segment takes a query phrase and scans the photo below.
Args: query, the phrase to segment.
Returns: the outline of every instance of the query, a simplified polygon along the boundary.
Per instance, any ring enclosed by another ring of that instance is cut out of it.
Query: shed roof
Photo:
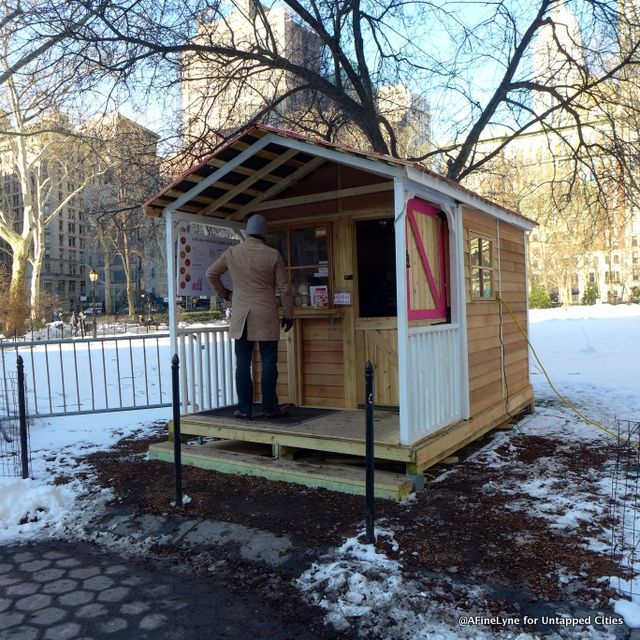
[[[275,198],[326,163],[344,164],[387,178],[414,176],[424,177],[437,191],[444,191],[451,197],[500,218],[507,217],[508,221],[527,229],[531,228],[535,223],[522,215],[500,206],[416,162],[395,158],[384,154],[306,137],[296,133],[261,124],[252,124],[215,150],[201,162],[191,167],[144,205],[145,214],[158,217],[168,208],[201,217],[203,222],[218,222],[239,223],[256,210],[266,210],[270,201],[281,206],[284,201]],[[344,194],[334,191],[317,195],[323,199],[340,197]]]

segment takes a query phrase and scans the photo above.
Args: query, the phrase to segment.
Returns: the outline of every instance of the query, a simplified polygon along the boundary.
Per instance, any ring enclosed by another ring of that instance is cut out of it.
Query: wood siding
[[[386,406],[399,406],[397,331],[397,320],[393,318],[381,318],[377,319],[356,319],[356,345],[357,361],[360,365],[360,371],[353,371],[357,378],[359,404],[364,404],[365,395],[364,368],[367,360],[371,361],[374,367],[375,374],[374,381],[374,395],[376,404]]]
[[[300,382],[301,404],[309,406],[334,407],[339,408],[344,407],[344,384],[343,331],[341,318],[306,318],[299,322],[300,334]]]
[[[505,307],[495,299],[472,301],[469,244],[470,233],[476,233],[491,239],[493,243],[495,276],[494,288],[508,304],[523,329],[527,332],[526,302],[527,290],[525,260],[525,235],[523,231],[485,215],[465,208],[463,218],[464,236],[465,282],[467,318],[469,382],[471,412],[473,416],[530,388],[528,364],[528,349],[526,341]]]

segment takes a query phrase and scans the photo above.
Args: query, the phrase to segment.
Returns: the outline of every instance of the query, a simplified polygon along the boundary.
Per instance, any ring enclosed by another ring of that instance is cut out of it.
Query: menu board
[[[177,242],[177,296],[215,296],[205,276],[207,269],[227,248],[239,242],[238,240],[190,233],[179,232]],[[222,277],[222,282],[227,289],[233,289],[228,271]]]

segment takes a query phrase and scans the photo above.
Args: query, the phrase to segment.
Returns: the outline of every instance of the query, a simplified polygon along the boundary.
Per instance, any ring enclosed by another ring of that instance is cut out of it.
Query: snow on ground
[[[640,305],[619,306],[598,306],[532,311],[530,317],[530,338],[555,387],[583,413],[609,430],[616,430],[616,418],[637,418],[640,413],[640,378],[636,369],[640,358]],[[448,638],[515,638],[523,640],[537,636],[505,630],[491,630],[486,621],[470,626],[455,626],[455,619],[470,612],[453,610],[455,602],[443,607],[422,593],[389,564],[391,559],[351,538],[321,562],[315,564],[298,579],[298,587],[307,598],[327,611],[326,620],[339,629],[353,623],[368,633],[381,633],[387,638],[443,639]],[[550,456],[540,458],[529,471],[527,481],[511,486],[485,487],[486,494],[499,490],[503,494],[526,495],[512,501],[508,508],[526,510],[549,520],[551,529],[576,530],[583,524],[607,514],[613,490],[613,477],[599,478],[586,469],[571,474]],[[610,435],[583,422],[557,398],[535,360],[531,358],[532,381],[538,403],[536,414],[524,418],[513,432],[498,432],[487,445],[472,455],[473,462],[494,467],[512,464],[498,453],[501,447],[509,447],[512,434],[552,437],[570,448],[581,442],[612,442]],[[611,583],[624,597],[611,603],[612,610],[623,616],[629,627],[640,627],[640,597],[631,593],[640,594],[640,565],[631,567],[638,575],[637,584],[612,579]],[[573,631],[568,625],[566,634],[549,637],[614,638],[612,626],[606,630],[580,626]],[[611,545],[611,531],[602,529],[584,542],[593,549],[607,554]],[[640,518],[635,526],[630,525],[628,531],[640,531]],[[575,576],[558,576],[558,580],[569,581]],[[492,616],[479,610],[479,618]],[[388,579],[391,571],[395,579],[391,585]],[[446,472],[435,481],[446,480]]]
[[[457,611],[453,602],[445,604],[403,576],[401,563],[363,543],[360,536],[347,541],[301,575],[296,584],[303,595],[326,611],[326,620],[339,629],[352,624],[387,639],[413,637],[417,639],[484,638],[527,640],[537,636],[505,630],[494,630],[485,623],[456,625],[457,616],[488,616],[483,612]],[[170,409],[54,418],[35,422],[31,430],[33,480],[0,478],[0,542],[31,539],[80,528],[109,496],[105,490],[87,500],[89,484],[78,479],[79,465],[75,458],[108,448],[122,437],[147,428],[155,420],[169,417]],[[640,378],[636,369],[640,358],[640,306],[601,306],[533,311],[530,318],[530,337],[547,371],[562,393],[589,417],[615,429],[615,417],[636,419],[640,412]],[[569,531],[607,511],[612,489],[612,477],[589,477],[589,473],[571,474],[554,466],[553,458],[540,458],[528,481],[499,489],[515,496],[510,508],[534,509],[537,515],[548,518],[551,526]],[[538,365],[532,360],[532,378],[538,402],[537,413],[522,420],[513,433],[556,438],[570,447],[581,442],[610,442],[612,437],[582,422],[556,398]],[[509,463],[500,454],[500,447],[510,447],[511,433],[498,432],[488,445],[473,454],[476,463],[496,467]],[[640,597],[612,602],[612,609],[624,616],[629,626],[640,626]],[[610,546],[610,531],[594,531],[586,544],[605,553]],[[613,634],[587,626],[571,637],[614,638]],[[622,594],[640,590],[640,586],[615,579],[612,583]],[[395,544],[392,532],[381,530],[376,533],[390,547]],[[52,481],[57,474],[74,477],[70,483],[56,486]],[[640,566],[633,566],[634,571],[640,579]],[[559,580],[570,580],[573,576],[559,576]],[[496,487],[487,486],[489,495]]]
[[[169,419],[171,408],[132,412],[58,417],[35,421],[30,430],[31,458],[31,478],[26,480],[0,477],[0,544],[34,539],[45,536],[71,535],[82,530],[83,525],[96,513],[110,496],[110,492],[105,489],[92,494],[88,482],[77,477],[88,470],[76,460],[91,453],[108,449],[121,439],[137,431],[145,432],[155,420]],[[67,484],[54,484],[55,477],[66,476],[72,480]]]

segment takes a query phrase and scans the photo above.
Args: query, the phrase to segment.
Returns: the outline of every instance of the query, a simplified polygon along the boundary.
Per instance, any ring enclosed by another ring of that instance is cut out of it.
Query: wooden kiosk
[[[183,462],[222,471],[255,475],[352,492],[364,490],[364,470],[357,464],[364,451],[364,364],[369,359],[375,367],[376,447],[378,496],[397,498],[422,485],[423,470],[533,404],[526,341],[499,298],[505,300],[522,326],[527,327],[526,235],[534,223],[414,163],[309,139],[260,124],[246,129],[147,203],[146,214],[166,219],[169,299],[176,297],[175,240],[178,227],[191,222],[242,229],[247,217],[258,211],[269,220],[270,243],[282,252],[289,271],[296,304],[294,330],[281,336],[278,391],[281,402],[307,407],[337,410],[295,423],[244,421],[191,409],[181,419],[183,433],[220,438],[214,445],[183,447]],[[172,459],[169,443],[151,447],[152,458]],[[175,308],[170,304],[172,349],[175,353],[177,330]]]

